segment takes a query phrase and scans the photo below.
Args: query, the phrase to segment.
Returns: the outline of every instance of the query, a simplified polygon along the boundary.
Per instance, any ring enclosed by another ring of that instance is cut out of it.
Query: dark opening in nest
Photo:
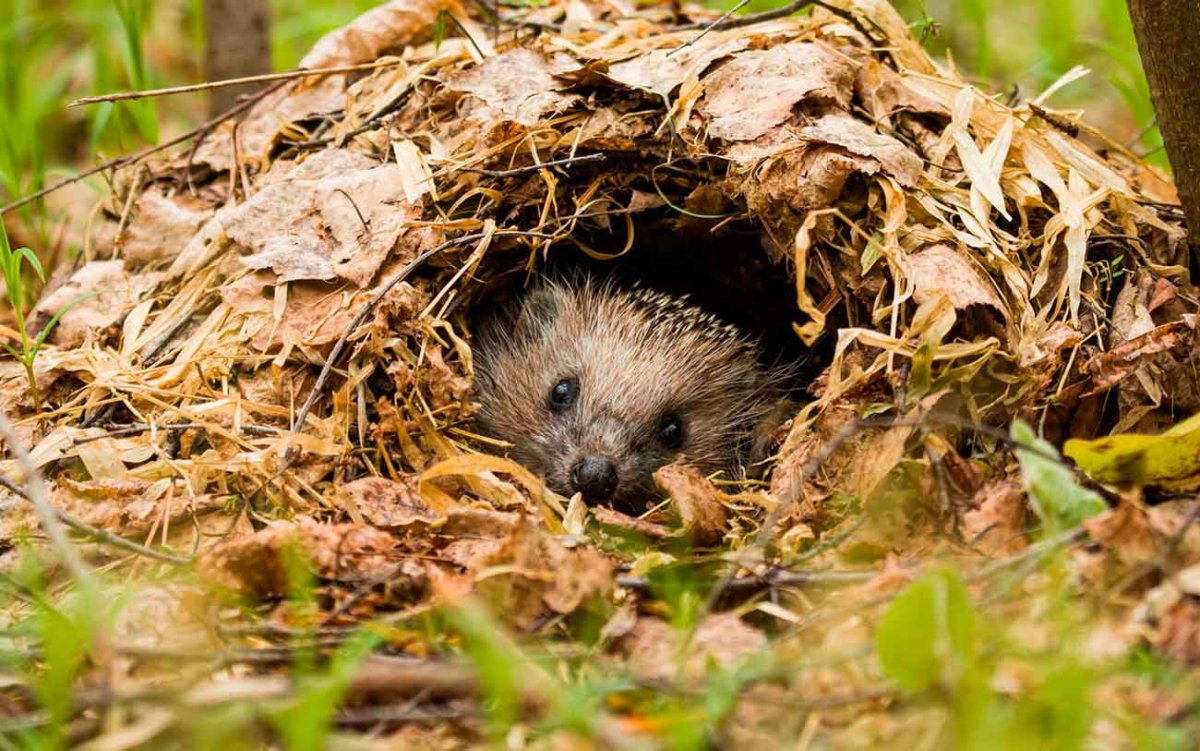
[[[679,222],[677,213],[668,208],[656,216],[644,216],[632,222],[634,240],[626,252],[620,252],[628,240],[624,224],[614,225],[609,233],[594,227],[583,228],[574,242],[559,243],[549,248],[544,257],[538,256],[531,271],[528,256],[497,254],[483,279],[471,319],[473,325],[519,297],[538,277],[567,278],[583,274],[595,279],[610,279],[627,288],[638,285],[689,300],[759,341],[765,362],[794,364],[794,390],[799,392],[829,364],[833,340],[825,337],[808,348],[795,333],[794,325],[798,322],[794,276],[788,262],[773,259],[764,248],[761,234],[747,223],[717,232],[710,231],[711,225],[700,227]],[[607,257],[599,257],[595,251],[603,251]]]

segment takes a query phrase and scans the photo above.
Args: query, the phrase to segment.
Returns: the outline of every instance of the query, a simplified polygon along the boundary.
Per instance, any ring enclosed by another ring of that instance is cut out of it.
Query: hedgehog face
[[[476,397],[480,404],[479,425],[483,432],[512,444],[511,457],[541,475],[554,491],[568,496],[580,491],[589,503],[606,502],[633,509],[656,497],[651,474],[682,454],[702,472],[737,471],[747,438],[776,402],[766,372],[758,363],[755,348],[735,331],[679,299],[642,291],[627,291],[586,281],[576,284],[547,283],[481,328],[475,345]]]

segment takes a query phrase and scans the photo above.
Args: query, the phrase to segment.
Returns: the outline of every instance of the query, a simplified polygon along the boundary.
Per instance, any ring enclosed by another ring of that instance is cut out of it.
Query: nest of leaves
[[[953,561],[1003,618],[1037,629],[1036,605],[1052,584],[1024,580],[1058,550],[1074,593],[1092,592],[1088,636],[1102,637],[1109,657],[1147,647],[1186,664],[1198,660],[1196,578],[1183,576],[1200,558],[1188,506],[1170,500],[1194,483],[1195,463],[1149,468],[1145,457],[1090,442],[1092,477],[1073,471],[1051,445],[1134,431],[1154,435],[1197,409],[1195,295],[1174,187],[1126,149],[1047,101],[991,97],[931,60],[885,1],[816,3],[811,13],[724,17],[701,9],[572,0],[535,7],[462,7],[449,0],[389,2],[319,42],[301,67],[332,71],[280,80],[178,146],[121,164],[91,219],[82,257],[55,275],[33,316],[35,326],[68,307],[35,364],[40,404],[16,362],[0,360],[0,404],[17,428],[1,470],[13,495],[37,496],[24,482],[35,468],[50,480],[45,498],[97,559],[118,560],[127,576],[180,567],[201,577],[171,577],[138,595],[113,632],[109,668],[88,674],[117,693],[150,685],[178,714],[132,711],[126,723],[186,724],[196,705],[288,694],[269,678],[303,632],[328,649],[367,621],[387,640],[355,675],[340,723],[414,730],[413,721],[472,728],[478,679],[442,661],[481,617],[506,626],[567,663],[579,621],[604,623],[582,656],[623,666],[640,690],[677,691],[711,665],[827,647],[838,656],[747,683],[736,732],[797,733],[817,707],[840,707],[810,731],[897,738],[905,711],[870,651],[871,626],[903,586],[939,562]],[[561,259],[598,268],[659,268],[661,278],[702,286],[801,350],[813,376],[759,483],[727,484],[674,464],[657,475],[665,502],[637,519],[556,496],[471,430],[471,315]],[[686,608],[655,585],[672,577],[700,583],[684,660],[666,620]],[[42,536],[31,504],[7,505],[4,539]],[[532,667],[520,704],[545,708],[560,677]],[[1154,722],[1179,708],[1167,691],[1127,706]],[[294,560],[313,576],[312,609],[296,605]],[[655,731],[597,720],[597,738]],[[452,611],[441,638],[413,625]],[[1035,426],[1047,444],[1007,427],[1019,419]],[[1136,690],[1118,680],[1104,690],[1126,697]],[[1033,690],[1014,672],[1009,691]],[[215,609],[232,592],[241,607]],[[611,711],[637,714],[634,700]]]

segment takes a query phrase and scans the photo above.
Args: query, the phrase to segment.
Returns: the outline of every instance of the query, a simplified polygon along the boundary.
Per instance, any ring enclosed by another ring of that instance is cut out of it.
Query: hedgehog
[[[475,399],[481,407],[476,420],[481,433],[511,444],[510,457],[540,475],[551,489],[567,497],[579,492],[587,503],[635,510],[655,496],[653,472],[680,457],[706,474],[724,471],[732,478],[744,477],[746,467],[766,452],[768,425],[786,403],[787,366],[765,364],[759,342],[692,303],[687,296],[674,296],[639,286],[628,287],[586,276],[570,280],[543,280],[513,304],[486,318],[477,330],[474,345]]]

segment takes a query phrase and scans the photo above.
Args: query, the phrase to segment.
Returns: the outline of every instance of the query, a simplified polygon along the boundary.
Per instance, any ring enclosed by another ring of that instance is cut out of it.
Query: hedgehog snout
[[[585,499],[590,502],[600,502],[609,500],[613,495],[619,483],[619,478],[617,469],[612,460],[605,456],[596,454],[586,454],[573,464],[569,474],[572,490],[582,493]]]

